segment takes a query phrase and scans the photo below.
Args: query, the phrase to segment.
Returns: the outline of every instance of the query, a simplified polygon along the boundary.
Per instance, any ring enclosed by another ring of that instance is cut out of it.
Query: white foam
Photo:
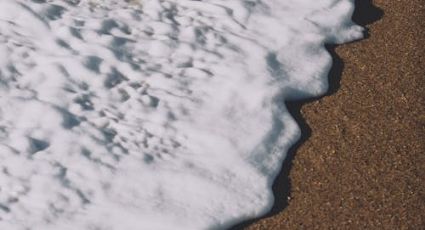
[[[226,228],[242,220],[267,213],[273,202],[271,186],[289,147],[300,137],[300,131],[283,104],[285,100],[322,95],[328,89],[327,75],[331,65],[331,58],[324,48],[324,43],[342,43],[362,38],[362,28],[353,24],[350,19],[353,9],[353,0],[145,0],[141,1],[103,0],[0,0],[0,229],[127,229],[199,229]]]

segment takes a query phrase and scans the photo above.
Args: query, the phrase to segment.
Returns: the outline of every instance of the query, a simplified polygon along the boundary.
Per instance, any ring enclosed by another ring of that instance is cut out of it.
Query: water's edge
[[[336,93],[340,87],[340,83],[344,67],[344,62],[335,50],[342,44],[326,44],[322,47],[332,56],[332,66],[327,76],[329,83],[329,87],[326,93],[320,96],[306,99],[285,101],[286,107],[291,115],[296,121],[300,129],[300,138],[296,141],[292,143],[291,147],[287,152],[285,159],[283,160],[281,168],[278,174],[274,177],[274,181],[272,187],[274,198],[275,200],[272,207],[264,215],[250,219],[246,219],[229,227],[228,230],[241,230],[246,229],[251,226],[255,226],[257,222],[267,218],[272,218],[285,211],[289,204],[289,200],[291,197],[291,183],[290,173],[298,150],[311,136],[312,131],[306,119],[301,112],[303,106],[318,100],[324,97],[330,96]],[[375,6],[372,0],[355,0],[354,2],[355,8],[351,18],[354,23],[363,27],[365,27],[364,34],[364,38],[343,45],[350,45],[350,43],[361,41],[370,37],[370,32],[366,26],[380,20],[383,16],[383,11]]]

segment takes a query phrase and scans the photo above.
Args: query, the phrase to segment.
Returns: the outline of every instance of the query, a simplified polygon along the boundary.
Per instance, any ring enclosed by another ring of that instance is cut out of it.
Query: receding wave
[[[243,220],[265,214],[273,203],[271,186],[289,147],[300,137],[300,130],[286,109],[284,101],[321,95],[326,92],[328,85],[327,75],[333,61],[323,44],[348,42],[362,37],[362,28],[352,23],[353,0],[130,0],[0,0],[0,229],[26,229],[46,230],[87,229],[117,230],[156,229],[223,229]]]

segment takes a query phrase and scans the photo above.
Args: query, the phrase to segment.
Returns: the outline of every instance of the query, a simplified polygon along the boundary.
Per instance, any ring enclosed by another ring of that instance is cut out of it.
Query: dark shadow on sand
[[[301,110],[302,106],[320,98],[313,98],[304,100],[286,102],[287,107],[292,116],[294,117],[301,129],[302,134],[300,140],[291,147],[284,162],[283,163],[281,172],[277,176],[272,188],[275,199],[275,202],[271,210],[264,216],[242,222],[229,229],[232,230],[241,230],[245,229],[257,221],[261,219],[273,216],[283,211],[288,205],[288,197],[290,197],[291,191],[291,182],[289,176],[293,163],[296,152],[303,143],[311,137],[311,129],[302,115]],[[366,26],[381,19],[385,13],[382,10],[373,5],[373,0],[355,0],[355,11],[352,18],[355,23],[362,26]],[[327,93],[323,97],[334,94],[340,87],[340,82],[344,64],[343,60],[339,57],[335,51],[336,45],[325,45],[326,48],[333,58],[333,64],[329,74],[329,88]],[[369,38],[370,35],[368,29],[365,32],[365,39]]]

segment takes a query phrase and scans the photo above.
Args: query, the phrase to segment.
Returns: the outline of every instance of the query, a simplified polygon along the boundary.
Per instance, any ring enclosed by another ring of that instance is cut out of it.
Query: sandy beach
[[[294,114],[303,125],[303,139],[295,146],[274,186],[276,201],[275,207],[267,217],[241,224],[233,229],[411,229],[422,229],[425,225],[425,131],[424,81],[425,71],[425,32],[425,3],[420,0],[405,1],[359,0],[354,17],[356,23],[367,26],[370,35],[367,39],[347,45],[336,47],[334,55],[335,63],[331,75],[332,86],[329,95],[317,100],[300,103],[291,103]]]
[[[425,50],[425,1],[343,0],[304,1],[278,0],[200,0],[150,0],[132,1],[112,0],[58,1],[0,0],[0,230],[123,229],[127,230],[152,229],[234,229],[238,230],[333,229],[425,229]],[[350,19],[355,1],[356,9],[352,18],[356,25]],[[324,42],[344,44],[323,46]],[[361,41],[363,31],[362,26],[368,29]],[[303,98],[309,100],[285,102]],[[329,92],[327,82],[329,69]]]

